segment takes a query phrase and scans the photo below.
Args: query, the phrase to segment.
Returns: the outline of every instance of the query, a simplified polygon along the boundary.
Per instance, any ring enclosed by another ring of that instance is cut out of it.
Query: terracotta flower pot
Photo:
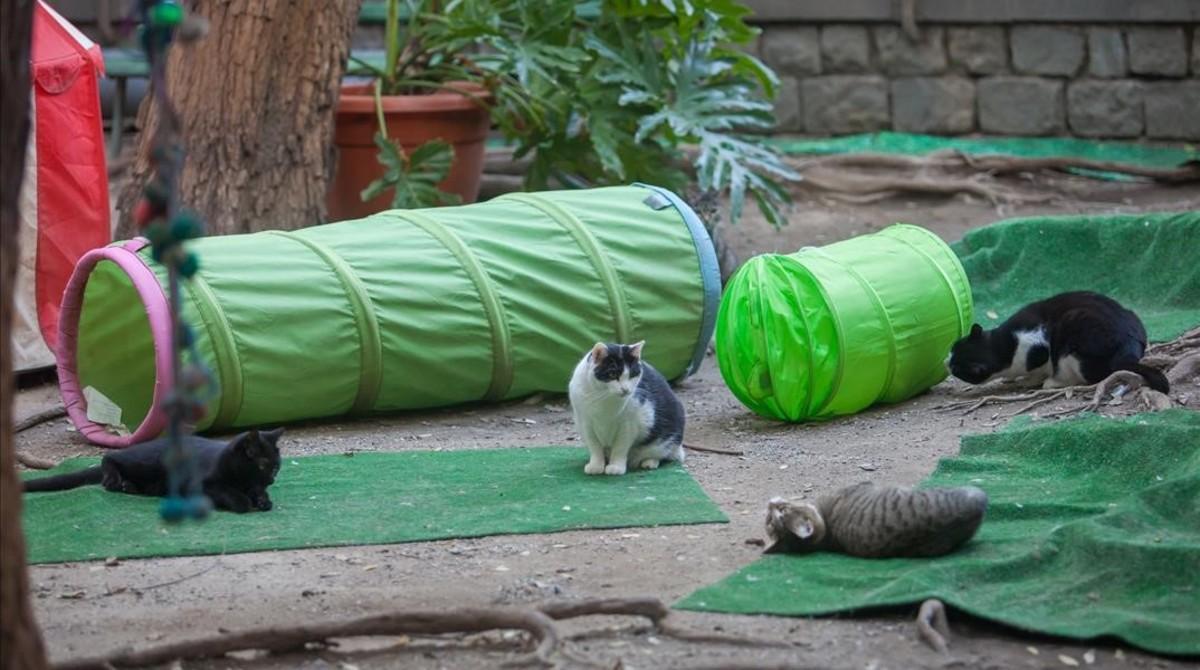
[[[442,190],[459,195],[465,204],[476,201],[483,168],[484,144],[490,125],[489,113],[476,98],[487,98],[487,90],[474,84],[460,83],[454,87],[473,93],[475,99],[449,90],[417,95],[382,96],[382,105],[388,137],[402,146],[408,152],[429,140],[440,139],[453,144],[455,157],[449,174],[439,186]],[[327,198],[328,215],[331,221],[359,218],[389,208],[392,196],[391,190],[365,203],[361,198],[361,191],[384,173],[373,138],[379,128],[372,85],[347,85],[342,87],[336,112],[335,141],[338,151],[337,163]]]

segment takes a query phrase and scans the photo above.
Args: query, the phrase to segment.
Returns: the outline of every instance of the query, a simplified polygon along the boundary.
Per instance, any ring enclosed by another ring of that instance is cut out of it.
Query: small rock
[[[877,469],[875,465],[870,463],[861,463],[858,467],[862,470],[870,472]]]
[[[1073,667],[1079,667],[1079,662],[1072,657],[1063,654],[1059,654],[1058,659],[1062,664]]]
[[[105,567],[115,567],[121,564],[117,557],[113,556],[108,558],[104,562]]]
[[[765,540],[758,538],[749,538],[744,541],[746,545],[763,547],[765,544]]]

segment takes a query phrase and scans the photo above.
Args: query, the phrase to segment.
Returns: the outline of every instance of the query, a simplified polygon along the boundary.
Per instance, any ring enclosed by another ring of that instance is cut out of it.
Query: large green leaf
[[[391,207],[408,209],[460,203],[459,196],[439,190],[437,185],[445,179],[451,168],[454,157],[452,145],[441,140],[433,140],[420,145],[406,155],[404,149],[377,132],[374,139],[380,150],[378,159],[385,169],[384,175],[370,183],[361,194],[362,200],[369,200],[393,189]]]

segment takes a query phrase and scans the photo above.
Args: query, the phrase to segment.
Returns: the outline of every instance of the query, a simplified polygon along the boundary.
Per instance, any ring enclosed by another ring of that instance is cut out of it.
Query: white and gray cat
[[[663,376],[641,357],[644,341],[632,345],[597,343],[576,366],[569,384],[569,395],[577,429],[589,452],[590,458],[583,471],[590,475],[622,475],[630,465],[643,469],[655,469],[664,461],[684,462],[683,437],[686,412]]]

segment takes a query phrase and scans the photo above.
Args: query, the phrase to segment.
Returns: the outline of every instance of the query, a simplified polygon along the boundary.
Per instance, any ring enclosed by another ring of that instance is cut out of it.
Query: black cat
[[[1050,388],[1097,383],[1119,369],[1141,374],[1149,387],[1164,393],[1169,392],[1168,380],[1161,372],[1140,363],[1147,345],[1146,331],[1138,316],[1110,298],[1093,292],[1081,291],[1063,293],[1024,307],[995,329],[986,332],[976,323],[968,335],[953,346],[948,365],[953,376],[973,384],[980,384],[996,377],[1011,379],[1024,377]]]
[[[277,443],[284,430],[280,428],[270,431],[251,430],[238,435],[226,442],[191,436],[185,437],[185,445],[196,460],[195,471],[201,479],[200,486],[216,508],[241,513],[257,510],[268,511],[273,507],[267,491],[279,471],[281,460]],[[99,465],[75,472],[24,481],[25,492],[61,491],[91,484],[99,484],[109,491],[160,497],[168,495],[168,471],[164,463],[169,441],[165,438],[159,438],[104,455]],[[186,491],[191,482],[182,482]]]

